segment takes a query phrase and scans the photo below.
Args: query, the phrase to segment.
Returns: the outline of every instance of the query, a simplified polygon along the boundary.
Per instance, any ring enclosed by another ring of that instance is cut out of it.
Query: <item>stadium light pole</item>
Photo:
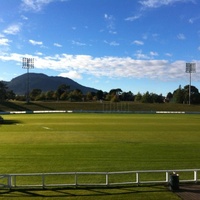
[[[22,60],[22,67],[23,69],[27,69],[27,86],[26,84],[27,88],[26,95],[26,100],[28,104],[30,101],[29,93],[30,87],[29,82],[30,84],[29,75],[29,70],[34,68],[34,58],[27,58],[23,57]]]
[[[196,72],[196,63],[186,63],[186,73],[189,73],[190,77],[189,88],[189,106],[191,102],[191,76],[192,78],[191,74]]]

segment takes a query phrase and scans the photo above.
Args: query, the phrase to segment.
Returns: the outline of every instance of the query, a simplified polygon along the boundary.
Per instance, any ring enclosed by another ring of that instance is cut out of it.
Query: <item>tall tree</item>
[[[142,95],[139,91],[136,95],[134,100],[137,102],[141,102],[142,98]]]
[[[68,91],[70,88],[70,86],[65,84],[61,84],[58,88],[56,92],[57,92],[57,97],[59,100],[61,96],[64,92],[68,92]]]
[[[121,100],[124,101],[134,101],[134,96],[132,92],[130,91],[128,92],[123,92],[120,96]]]
[[[190,101],[192,104],[196,104],[200,103],[200,95],[199,91],[195,86],[191,86],[191,92]],[[185,102],[188,102],[189,100],[189,85],[187,85],[184,87],[185,97]]]
[[[0,102],[6,101],[5,100],[7,97],[7,89],[8,89],[6,85],[3,81],[0,81]]]
[[[98,100],[103,100],[104,96],[104,94],[102,90],[98,90],[96,94]]]
[[[72,91],[71,91],[68,96],[69,100],[72,101],[82,101],[83,95],[81,91],[82,90],[77,89]]]
[[[33,89],[30,94],[30,96],[32,100],[36,100],[37,97],[41,95],[42,91],[41,89]]]
[[[185,99],[185,95],[184,91],[181,87],[181,84],[178,89],[173,92],[173,98],[175,103],[184,103]]]

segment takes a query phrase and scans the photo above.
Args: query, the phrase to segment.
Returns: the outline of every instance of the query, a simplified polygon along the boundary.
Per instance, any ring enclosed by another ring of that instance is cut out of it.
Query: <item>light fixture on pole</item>
[[[191,102],[191,74],[196,72],[196,63],[186,63],[186,73],[189,73],[190,75],[189,91],[189,106]]]
[[[23,57],[22,60],[22,67],[23,69],[27,69],[27,84],[26,99],[26,100],[28,104],[30,100],[29,95],[29,91],[30,87],[29,82],[30,82],[29,77],[29,69],[33,69],[34,67],[34,58],[27,58]]]

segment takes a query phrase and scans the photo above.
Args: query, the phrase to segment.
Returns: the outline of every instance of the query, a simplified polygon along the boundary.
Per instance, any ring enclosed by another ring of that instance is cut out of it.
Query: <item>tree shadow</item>
[[[0,125],[10,125],[22,123],[18,120],[2,120],[0,123]]]
[[[30,102],[29,105],[34,105],[32,106],[43,108],[43,109],[54,110],[53,108],[43,105],[42,105],[38,103],[36,103]]]
[[[31,110],[24,106],[20,106],[20,105],[13,103],[15,102],[4,101],[6,102],[1,102],[1,106],[2,105],[5,107],[9,108],[9,110],[13,110],[22,111],[26,110],[31,111]]]
[[[147,193],[148,196],[151,193],[159,192],[160,193],[165,192],[167,191],[165,187],[152,187],[148,186],[143,187],[131,186],[129,187],[106,187],[102,188],[102,187],[81,188],[59,188],[37,189],[39,188],[31,189],[22,189],[0,190],[0,194],[3,198],[4,196],[9,197],[43,197],[47,198],[72,197],[88,197],[94,198],[106,196],[114,196],[125,195],[142,194]]]

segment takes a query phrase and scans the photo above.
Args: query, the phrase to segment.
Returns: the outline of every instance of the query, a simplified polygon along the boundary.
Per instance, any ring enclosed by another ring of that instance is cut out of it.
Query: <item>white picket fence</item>
[[[77,187],[82,186],[86,187],[115,186],[134,185],[134,184],[138,185],[143,184],[168,184],[170,179],[170,175],[173,173],[179,174],[179,182],[192,182],[196,183],[200,181],[200,177],[199,179],[198,176],[200,169],[184,169],[180,170],[154,170],[132,171],[110,172],[72,172],[50,173],[35,173],[13,174],[4,174],[0,175],[0,188],[7,188],[11,189],[18,188],[32,188],[39,187],[43,188],[62,187],[72,187],[70,186]]]

